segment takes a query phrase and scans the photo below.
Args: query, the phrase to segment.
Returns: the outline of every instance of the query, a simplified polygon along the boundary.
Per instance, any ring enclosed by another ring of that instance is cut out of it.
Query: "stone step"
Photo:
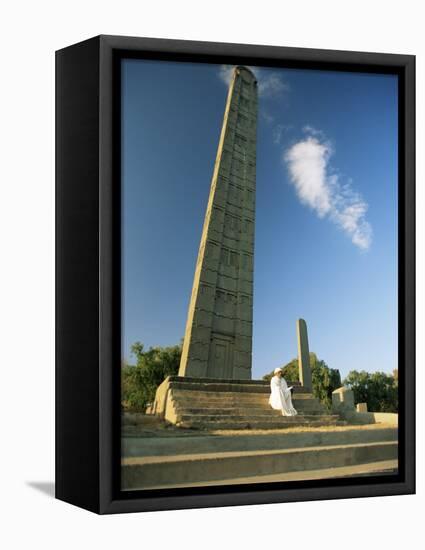
[[[178,413],[178,421],[184,423],[194,421],[206,423],[219,421],[228,422],[248,421],[249,422],[261,422],[265,423],[270,422],[277,423],[275,422],[290,423],[317,421],[339,421],[339,415],[325,415],[321,414],[311,415],[284,416],[280,414],[276,416],[269,414],[263,414],[255,415],[249,414],[245,415],[227,414],[184,414]]]
[[[208,384],[231,385],[235,384],[247,387],[254,386],[263,386],[270,387],[270,382],[265,380],[253,379],[230,379],[199,377],[194,377],[173,375],[168,377],[169,382],[172,383],[186,382],[192,385],[195,384]],[[301,384],[299,381],[291,382],[287,381],[288,385],[301,386]]]
[[[203,392],[199,391],[183,390],[177,390],[173,389],[172,392],[173,397],[180,399],[187,399],[191,401],[195,400],[200,401],[214,401],[227,402],[225,401],[234,402],[243,401],[249,402],[253,401],[262,402],[267,402],[270,395],[270,391],[265,394],[263,393],[248,393],[226,392],[217,392],[207,391]],[[296,399],[306,401],[319,401],[310,393],[301,392],[292,394],[292,399]]]
[[[241,394],[248,393],[254,394],[257,393],[261,394],[270,393],[270,384],[266,382],[265,384],[256,383],[259,381],[250,381],[252,384],[241,384],[236,381],[232,382],[228,382],[224,381],[220,382],[191,382],[182,378],[181,380],[169,381],[169,387],[173,390],[185,390],[195,392],[228,392]],[[288,383],[288,386],[293,386],[294,393],[309,393],[299,384]]]
[[[249,419],[236,421],[232,419],[227,420],[205,421],[201,421],[195,416],[193,420],[181,421],[176,423],[177,426],[185,429],[206,430],[244,430],[248,429],[257,430],[282,429],[286,428],[301,427],[343,426],[347,425],[347,421],[335,420],[322,420],[319,415],[316,419],[307,420],[300,418],[285,421],[285,418],[296,418],[290,417],[272,418],[267,420],[253,420]]]
[[[398,449],[398,441],[386,441],[375,443],[327,446],[274,450],[226,452],[165,456],[131,457],[122,459],[122,481],[124,490],[132,490],[156,487],[165,487],[172,484],[198,483],[234,478],[252,477],[254,483],[256,476],[279,474],[286,474],[290,472],[335,468],[397,459]]]
[[[398,459],[391,459],[356,465],[327,468],[312,470],[308,470],[266,475],[234,478],[226,478],[218,480],[187,483],[167,484],[166,487],[172,489],[176,488],[189,487],[232,485],[241,484],[295,481],[350,478],[354,477],[385,476],[398,473]]]
[[[354,427],[346,426],[331,431],[327,427],[310,430],[294,431],[281,430],[272,432],[268,431],[256,433],[249,430],[244,432],[220,434],[211,434],[193,431],[187,432],[175,428],[171,433],[167,430],[163,432],[159,431],[152,437],[132,435],[122,437],[122,448],[123,457],[160,456],[166,456],[182,454],[196,454],[214,452],[277,450],[300,448],[368,443],[376,443],[386,441],[396,442],[398,438],[398,428],[381,428],[378,424],[366,427]]]
[[[254,396],[247,394],[242,397],[224,395],[221,397],[207,395],[191,396],[188,392],[184,394],[177,394],[177,392],[173,392],[172,397],[175,401],[182,402],[206,404],[216,404],[233,406],[239,403],[246,405],[261,405],[268,404],[269,400],[269,395]],[[322,406],[319,400],[311,396],[311,395],[300,394],[292,396],[292,401],[305,404],[305,405],[314,404],[318,404]]]
[[[281,411],[272,409],[270,406],[258,407],[210,407],[212,406],[204,407],[194,407],[180,406],[177,407],[177,413],[179,416],[184,415],[202,415],[206,414],[211,415],[225,415],[234,417],[237,416],[257,416],[261,415],[270,416],[281,416]],[[302,409],[295,407],[299,414],[321,415],[324,414],[322,409],[306,408]]]
[[[272,414],[276,413],[280,414],[280,411],[274,409],[267,403],[237,403],[233,404],[209,403],[196,403],[178,401],[174,403],[175,409],[177,411],[192,409],[198,413],[204,412],[208,414],[212,411],[222,411],[228,414],[234,414],[238,410],[242,410],[249,414],[253,414],[249,411],[257,411],[262,413],[260,414]],[[293,401],[294,406],[298,412],[305,412],[308,414],[322,413],[320,414],[330,414],[328,410],[319,406],[313,404],[307,406],[302,403],[296,403]]]

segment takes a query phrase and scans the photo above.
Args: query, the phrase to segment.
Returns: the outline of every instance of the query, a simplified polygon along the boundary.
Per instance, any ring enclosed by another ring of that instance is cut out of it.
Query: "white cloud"
[[[325,135],[324,134],[322,131],[315,128],[310,125],[305,125],[302,129],[303,132],[309,135],[314,136],[320,138],[324,140],[325,139]]]
[[[273,129],[273,142],[278,145],[282,142],[281,141],[283,130],[283,125],[279,124],[277,124]]]
[[[290,90],[289,84],[285,81],[279,73],[255,67],[248,67],[252,70],[256,77],[258,82],[258,93],[260,97],[268,98],[278,97]],[[230,65],[221,65],[218,74],[219,78],[227,85],[230,83],[234,66]]]
[[[219,73],[218,74],[220,79],[227,85],[231,84],[230,83],[234,66],[230,65],[221,65],[219,69]]]
[[[273,124],[275,119],[267,110],[263,108],[264,109],[260,109],[259,113],[261,117],[265,120],[266,123],[270,125]]]
[[[302,130],[307,133],[307,137],[291,146],[284,154],[284,160],[287,165],[292,183],[301,202],[315,211],[320,218],[328,217],[349,236],[353,244],[362,250],[369,249],[372,239],[372,228],[366,217],[368,206],[359,193],[353,190],[351,181],[342,184],[340,174],[331,173],[329,166],[329,160],[333,154],[333,148],[322,132],[306,125]]]
[[[276,97],[280,96],[284,93],[289,91],[290,87],[282,78],[278,73],[261,71],[257,69],[256,74],[258,82],[258,89],[260,97]]]
[[[276,145],[280,145],[281,144],[284,133],[285,133],[289,131],[294,127],[291,125],[290,125],[279,124],[275,125],[272,132],[273,134],[273,141]]]

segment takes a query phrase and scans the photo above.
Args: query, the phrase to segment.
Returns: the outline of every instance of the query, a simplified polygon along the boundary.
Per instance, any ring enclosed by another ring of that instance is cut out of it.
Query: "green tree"
[[[330,409],[332,402],[332,392],[341,386],[341,378],[338,369],[331,369],[323,360],[319,360],[316,354],[312,352],[310,354],[310,365],[312,372],[312,394],[319,399],[323,405]],[[282,367],[284,379],[290,382],[294,382],[299,381],[299,376],[298,359],[295,358]],[[270,380],[273,375],[273,371],[263,376],[263,380]]]
[[[313,395],[319,399],[329,410],[332,405],[332,392],[341,386],[341,377],[338,369],[331,369],[323,360],[319,360],[314,353],[310,353],[310,363],[312,371],[312,377]]]
[[[178,345],[167,347],[150,347],[146,352],[143,344],[137,342],[132,346],[131,350],[136,359],[136,366],[123,365],[121,371],[121,381],[122,403],[123,407],[136,411],[144,411],[149,403],[153,402],[157,388],[167,376],[177,374],[179,368],[182,346]]]
[[[344,384],[353,389],[355,403],[367,402],[368,410],[374,412],[398,412],[398,371],[394,370],[392,375],[380,372],[369,373],[365,371],[360,371],[352,370],[344,380]]]
[[[283,375],[286,381],[291,382],[295,382],[299,381],[298,359],[294,359],[282,367]],[[274,374],[274,370],[269,373],[263,376],[263,380],[270,381]]]

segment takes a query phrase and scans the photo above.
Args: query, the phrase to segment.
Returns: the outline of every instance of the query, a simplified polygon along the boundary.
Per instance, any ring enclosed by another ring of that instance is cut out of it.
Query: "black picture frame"
[[[111,36],[99,36],[56,52],[56,498],[101,514],[235,505],[408,494],[415,493],[415,56],[340,51]],[[146,59],[274,66],[397,74],[399,79],[399,363],[406,366],[399,372],[399,471],[398,475],[361,478],[145,491],[125,494],[119,488],[120,448],[120,254],[120,142],[118,65],[121,57],[137,57]]]

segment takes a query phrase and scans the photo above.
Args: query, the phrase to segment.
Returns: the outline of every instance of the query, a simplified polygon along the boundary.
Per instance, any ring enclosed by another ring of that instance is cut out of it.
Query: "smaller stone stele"
[[[337,389],[332,392],[332,410],[336,412],[347,412],[355,410],[354,401],[354,392],[349,388],[345,386]]]
[[[366,413],[368,412],[367,403],[358,403],[356,406],[356,411],[360,413]]]
[[[296,323],[297,332],[298,348],[299,379],[302,385],[306,388],[310,390],[312,389],[312,376],[310,362],[310,358],[307,327],[304,319],[298,319]]]

